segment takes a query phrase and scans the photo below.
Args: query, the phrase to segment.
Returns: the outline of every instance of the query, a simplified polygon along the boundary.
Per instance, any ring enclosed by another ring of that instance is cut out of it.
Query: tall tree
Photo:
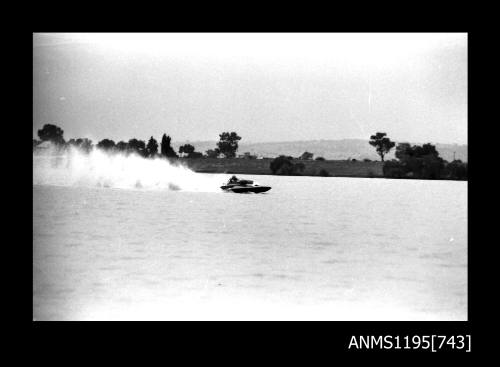
[[[162,138],[161,145],[161,155],[165,157],[178,157],[178,156],[175,152],[171,146],[171,138],[165,134],[164,134]]]
[[[238,142],[242,138],[235,132],[224,132],[219,135],[220,140],[217,144],[219,151],[227,158],[233,158],[236,156],[236,152],[238,148]]]
[[[195,147],[193,145],[189,144],[185,144],[179,147],[179,153],[181,154],[185,154],[188,156],[189,156],[195,151]]]
[[[166,157],[167,155],[168,147],[170,147],[170,137],[165,134],[163,134],[161,142],[161,155]]]
[[[381,158],[382,162],[384,161],[384,156],[395,146],[395,142],[393,142],[388,138],[386,133],[378,132],[374,135],[370,136],[370,139],[369,144],[375,147],[377,152]]]
[[[156,140],[151,136],[146,147],[147,156],[152,157],[154,157],[158,152],[158,144]]]
[[[62,129],[55,125],[49,124],[45,124],[42,129],[38,129],[38,135],[42,142],[43,141],[50,141],[55,144],[57,145],[61,145],[65,144],[65,139],[64,141],[63,135],[64,131]]]

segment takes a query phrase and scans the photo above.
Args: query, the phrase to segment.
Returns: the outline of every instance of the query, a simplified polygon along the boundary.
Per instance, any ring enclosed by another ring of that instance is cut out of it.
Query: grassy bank
[[[209,173],[217,173],[238,174],[271,175],[270,164],[273,159],[228,159],[206,158],[181,158],[177,160],[196,172]],[[306,176],[321,176],[325,173],[333,177],[383,177],[382,162],[376,161],[369,162],[359,161],[337,160],[313,161],[301,160],[294,160],[294,163],[300,163],[304,164],[305,168],[301,175]]]

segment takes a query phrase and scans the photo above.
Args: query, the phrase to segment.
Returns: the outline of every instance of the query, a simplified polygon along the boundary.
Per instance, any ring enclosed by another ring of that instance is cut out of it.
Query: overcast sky
[[[235,131],[247,142],[359,138],[366,139],[377,131],[384,131],[395,141],[458,143],[467,144],[467,35],[463,33],[447,34],[410,34],[274,33],[100,34],[33,34],[33,136],[46,123],[56,124],[63,129],[65,138],[89,137],[96,142],[104,138],[127,140],[133,137],[145,140],[153,135],[158,141],[165,132],[175,141],[218,140],[218,134],[224,131]]]

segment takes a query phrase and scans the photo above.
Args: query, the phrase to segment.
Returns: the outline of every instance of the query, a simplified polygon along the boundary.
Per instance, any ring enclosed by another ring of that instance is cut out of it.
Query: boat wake
[[[220,176],[197,173],[181,165],[174,165],[162,158],[147,159],[134,154],[126,155],[122,153],[109,153],[96,148],[88,153],[73,147],[66,150],[59,152],[52,148],[39,152],[33,152],[33,185],[77,186],[145,190],[195,191],[202,192],[220,192]]]

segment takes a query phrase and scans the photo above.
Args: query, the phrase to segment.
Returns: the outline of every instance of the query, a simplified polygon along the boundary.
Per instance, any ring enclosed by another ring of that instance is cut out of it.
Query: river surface
[[[264,194],[247,194],[159,189],[122,189],[109,187],[61,186],[33,183],[33,319],[38,320],[467,320],[467,182],[344,178],[256,176],[242,176],[272,186],[272,190]],[[203,175],[222,184],[230,175]]]

